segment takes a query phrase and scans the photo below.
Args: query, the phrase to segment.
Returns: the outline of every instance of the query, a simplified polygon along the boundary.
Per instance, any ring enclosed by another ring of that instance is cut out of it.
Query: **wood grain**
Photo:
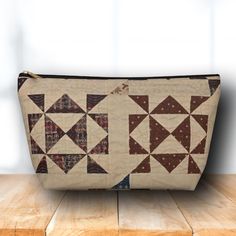
[[[71,235],[90,236],[111,236],[115,235],[128,236],[170,236],[174,235],[179,236],[232,236],[236,235],[236,175],[212,175],[205,177],[205,181],[201,181],[194,192],[182,191],[150,191],[144,190],[119,192],[117,197],[117,192],[111,191],[95,191],[83,192],[79,191],[75,192],[52,191],[43,189],[35,175],[0,175],[0,236],[67,236]]]
[[[51,219],[63,196],[64,192],[44,190],[41,186],[36,176],[34,175],[0,175],[0,235],[9,236],[40,236],[45,235],[46,228]]]
[[[220,192],[230,199],[236,204],[236,175],[209,175],[205,177],[205,179],[206,181]]]
[[[100,191],[83,191],[78,192],[68,192],[62,202],[56,213],[48,226],[47,231],[47,235],[52,236],[67,236],[71,235],[90,236],[109,236],[118,235],[118,224],[117,201],[117,196],[116,192]]]
[[[170,196],[168,192],[164,191],[149,191],[144,190],[140,191],[135,191],[119,192],[119,227],[120,235],[125,236],[141,236],[156,235],[169,236],[173,235],[180,236],[187,236],[192,235],[191,229],[181,213],[178,209],[175,203]]]
[[[197,188],[194,192],[188,192],[184,191],[180,192],[173,191],[171,194],[175,200],[180,209],[191,226],[193,230],[194,236],[229,236],[236,235],[236,205],[221,193],[203,181],[201,181]]]

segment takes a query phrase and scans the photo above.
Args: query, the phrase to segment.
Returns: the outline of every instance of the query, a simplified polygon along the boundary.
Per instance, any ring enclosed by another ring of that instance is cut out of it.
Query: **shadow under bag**
[[[56,189],[113,189],[117,190],[130,189],[173,189],[194,190],[205,167],[208,155],[213,128],[220,94],[220,75],[175,76],[155,77],[106,77],[84,76],[50,75],[34,74],[30,72],[23,72],[18,76],[18,91],[32,162],[40,180],[45,188]]]

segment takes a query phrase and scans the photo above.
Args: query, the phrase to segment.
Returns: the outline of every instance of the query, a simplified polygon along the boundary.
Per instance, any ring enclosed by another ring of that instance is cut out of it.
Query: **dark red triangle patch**
[[[208,124],[208,115],[192,115],[192,116],[199,124],[205,131],[206,132],[207,132]]]
[[[87,111],[89,111],[94,107],[106,97],[108,95],[99,95],[87,94]]]
[[[108,135],[103,139],[93,148],[92,149],[89,153],[92,154],[108,154],[109,145],[108,136]]]
[[[42,114],[43,113],[39,113],[35,114],[28,114],[28,123],[30,132],[31,132],[33,128],[40,118],[41,118]]]
[[[130,147],[129,152],[131,154],[148,154],[148,152],[135,140],[130,136],[129,139],[129,149]]]
[[[55,102],[47,111],[47,113],[84,113],[84,110],[76,103],[66,94],[65,94]]]
[[[31,147],[31,153],[34,154],[44,154],[44,152],[42,150],[32,137],[30,135]]]
[[[181,145],[188,151],[189,151],[190,147],[190,117],[188,116],[172,133],[172,134]]]
[[[155,148],[167,138],[170,134],[168,130],[167,130],[152,117],[150,115],[149,118],[150,124],[149,122],[150,128],[150,152],[153,152]]]
[[[191,100],[190,109],[191,113],[203,103],[210,97],[202,96],[191,96]]]
[[[46,152],[47,152],[63,137],[65,133],[64,132],[59,126],[52,121],[49,117],[45,115],[45,136]]]
[[[189,155],[188,170],[188,174],[200,174],[201,172],[199,168],[196,163],[191,156],[192,155]]]
[[[150,164],[150,156],[146,157],[131,173],[150,173],[151,169]]]
[[[96,162],[89,156],[88,155],[87,164],[87,173],[88,173],[92,174],[90,173],[103,174],[107,174],[107,171],[105,170]]]
[[[107,132],[108,132],[108,115],[106,114],[89,114],[90,117],[101,127]]]
[[[80,148],[86,152],[87,152],[87,127],[86,123],[87,123],[86,119],[86,115],[84,115],[67,133],[67,134],[75,144],[79,146]]]
[[[149,111],[149,103],[148,96],[144,95],[129,95],[130,98],[136,103],[145,111],[148,113]]]
[[[199,144],[190,152],[193,154],[204,154],[205,152],[206,138],[207,137],[203,138]]]
[[[28,95],[29,98],[43,111],[44,111],[44,94],[36,94],[32,95]]]
[[[28,78],[23,77],[19,77],[18,80],[18,92],[24,83]]]
[[[86,154],[48,154],[48,157],[59,167],[66,173],[68,173],[85,155]]]
[[[181,163],[186,156],[186,154],[152,154],[153,157],[170,173],[171,172]]]
[[[134,114],[136,115],[129,115],[129,133],[131,133],[144,119],[147,115],[145,114],[136,114],[138,115]]]
[[[209,87],[211,94],[212,95],[213,95],[220,84],[220,80],[213,80],[209,79],[208,81]]]
[[[45,172],[45,174],[49,172],[48,171],[46,157],[44,156],[39,163],[37,169],[36,168],[36,173],[44,174]]]
[[[179,102],[178,102],[171,96],[169,96],[163,100],[151,113],[152,114],[188,114],[188,113]]]

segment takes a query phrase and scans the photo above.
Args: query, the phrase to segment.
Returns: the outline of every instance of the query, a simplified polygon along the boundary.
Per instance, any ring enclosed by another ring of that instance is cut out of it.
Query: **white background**
[[[236,46],[236,0],[230,0],[72,0],[0,0],[0,161],[0,173],[33,173],[16,91],[16,82],[17,74],[23,70],[28,70],[41,73],[54,73],[92,75],[166,75],[208,73],[220,73],[222,77],[222,94],[207,168],[207,172],[230,173],[236,173]]]

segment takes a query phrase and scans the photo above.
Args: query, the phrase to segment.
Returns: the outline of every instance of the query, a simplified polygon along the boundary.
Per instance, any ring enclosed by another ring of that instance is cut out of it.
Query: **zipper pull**
[[[22,73],[29,75],[33,78],[36,79],[38,79],[42,78],[42,77],[29,71],[25,71]]]

